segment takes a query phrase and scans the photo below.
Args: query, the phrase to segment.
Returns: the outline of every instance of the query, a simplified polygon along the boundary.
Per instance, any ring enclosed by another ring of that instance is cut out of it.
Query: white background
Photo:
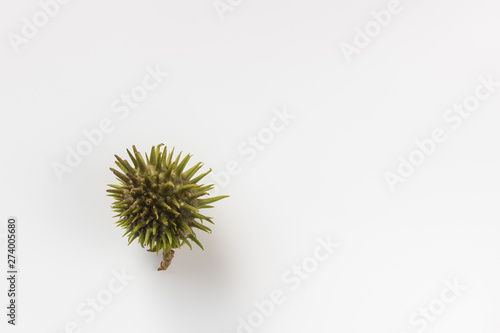
[[[353,45],[357,32],[375,19],[370,12],[388,9],[388,1],[295,1],[233,0],[231,10],[220,14],[209,1],[77,1],[66,3],[37,33],[16,49],[9,39],[42,9],[36,0],[4,1],[0,4],[0,135],[1,269],[5,272],[6,220],[11,214],[19,217],[19,266],[18,327],[6,325],[6,279],[0,279],[1,331],[62,333],[69,322],[79,325],[75,332],[238,332],[238,317],[246,319],[257,311],[253,302],[267,300],[274,289],[283,291],[287,299],[252,330],[256,332],[473,332],[492,333],[500,331],[500,255],[499,196],[500,174],[499,87],[456,129],[442,118],[449,108],[473,95],[482,75],[500,82],[500,6],[492,0],[457,1],[401,0],[399,13],[348,61],[341,49],[342,42]],[[143,152],[159,142],[194,155],[192,162],[202,161],[221,176],[230,160],[238,161],[240,174],[231,177],[229,185],[218,182],[222,193],[231,195],[209,212],[216,222],[211,235],[199,233],[206,250],[181,248],[166,272],[156,272],[161,258],[127,241],[113,223],[110,198],[105,196],[106,184],[116,182],[108,167],[114,167],[114,153],[123,156],[133,143]],[[448,137],[392,192],[384,175],[398,170],[399,156],[406,158],[418,148],[413,141],[428,139],[435,128],[442,128]],[[160,68],[171,75],[123,120],[112,110],[112,103],[141,83],[149,68]],[[53,163],[64,163],[68,147],[75,148],[102,119],[110,118],[115,128],[59,182]],[[294,290],[283,278],[292,267],[313,255],[318,239],[329,237],[341,245]],[[296,117],[250,161],[237,148],[267,128],[276,111],[285,109]],[[78,307],[107,288],[115,270],[136,277],[91,320],[77,313]],[[456,280],[466,288],[424,328],[409,322],[418,309],[438,305],[447,282]]]

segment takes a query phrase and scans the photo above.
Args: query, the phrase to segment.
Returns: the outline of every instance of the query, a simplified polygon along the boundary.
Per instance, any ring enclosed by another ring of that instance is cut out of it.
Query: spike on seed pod
[[[203,249],[193,230],[194,228],[211,234],[211,229],[202,223],[206,221],[212,223],[211,218],[200,213],[200,209],[211,208],[211,204],[228,196],[208,197],[208,191],[213,189],[214,185],[197,184],[212,170],[196,175],[204,164],[200,162],[191,167],[186,167],[193,155],[187,154],[181,158],[182,152],[174,156],[174,149],[168,150],[165,145],[160,144],[152,147],[150,153],[143,158],[142,154],[132,145],[132,151],[126,150],[131,162],[116,155],[116,164],[121,171],[110,168],[119,184],[109,184],[108,195],[115,200],[112,206],[119,219],[116,223],[118,227],[123,228],[130,244],[137,239],[142,247],[149,246],[149,252],[158,252],[163,249],[163,260],[158,270],[167,270],[174,256],[174,248],[179,248],[185,244],[192,249],[191,241]]]

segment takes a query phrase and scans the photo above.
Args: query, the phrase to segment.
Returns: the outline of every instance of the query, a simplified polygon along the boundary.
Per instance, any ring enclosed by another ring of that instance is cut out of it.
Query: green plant
[[[167,155],[167,147],[160,144],[152,147],[149,157],[146,152],[145,161],[134,145],[132,153],[127,149],[132,164],[116,155],[116,163],[121,171],[110,168],[119,181],[118,185],[109,184],[108,195],[114,198],[113,210],[119,214],[114,217],[119,217],[118,226],[126,230],[124,236],[128,235],[129,246],[136,238],[143,248],[148,245],[149,251],[158,253],[163,249],[163,258],[159,270],[166,270],[172,261],[175,249],[187,244],[192,249],[190,240],[203,249],[194,231],[196,229],[211,233],[211,229],[205,225],[204,220],[213,224],[212,219],[200,213],[200,209],[214,207],[209,205],[228,196],[221,196],[202,198],[215,186],[198,184],[212,169],[196,177],[196,174],[204,164],[200,162],[184,172],[184,170],[192,156],[188,154],[181,159],[182,151],[174,158],[174,149]]]

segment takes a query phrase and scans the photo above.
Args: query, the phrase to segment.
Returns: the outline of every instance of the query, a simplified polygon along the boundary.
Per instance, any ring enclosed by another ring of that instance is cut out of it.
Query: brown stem
[[[167,254],[163,253],[163,259],[158,270],[158,271],[165,270],[169,267],[174,256],[175,251],[174,250],[170,250]]]

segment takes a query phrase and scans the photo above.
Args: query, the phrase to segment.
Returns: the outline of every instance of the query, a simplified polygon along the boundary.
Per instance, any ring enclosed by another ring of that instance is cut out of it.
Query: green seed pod
[[[200,209],[213,207],[209,205],[228,196],[220,196],[203,198],[214,185],[197,184],[212,170],[196,176],[203,164],[199,163],[190,168],[185,170],[192,155],[188,154],[181,159],[182,151],[173,161],[174,149],[167,155],[167,148],[162,144],[152,147],[149,157],[145,153],[145,160],[133,145],[133,153],[126,149],[132,164],[116,155],[116,164],[121,171],[110,168],[117,178],[119,185],[109,184],[108,195],[115,199],[112,205],[113,211],[118,212],[119,220],[115,223],[126,231],[124,236],[128,235],[129,244],[137,239],[142,247],[148,246],[153,253],[163,249],[163,260],[158,270],[164,270],[168,268],[173,257],[173,248],[179,248],[185,244],[192,248],[188,238],[203,249],[193,230],[197,229],[210,233],[211,229],[204,225],[204,221],[212,223],[211,218],[200,213]]]

